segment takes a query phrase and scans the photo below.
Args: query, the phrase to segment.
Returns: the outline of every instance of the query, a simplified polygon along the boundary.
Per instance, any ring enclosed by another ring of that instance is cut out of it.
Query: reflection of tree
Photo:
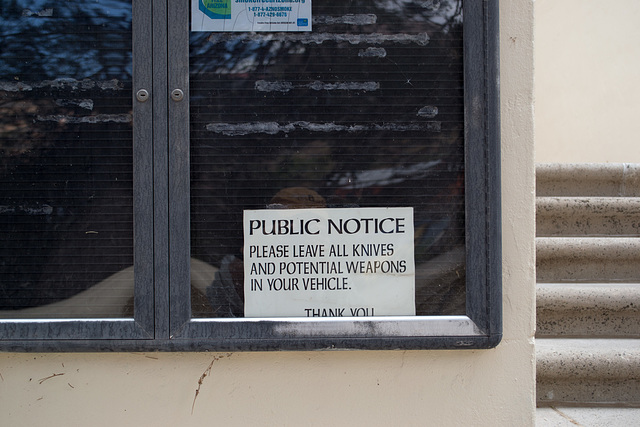
[[[0,186],[0,233],[3,237],[3,245],[0,249],[0,308],[8,309],[40,305],[70,296],[132,264],[132,201],[131,80],[131,2],[116,0],[89,1],[8,0],[0,2]]]
[[[330,206],[413,206],[416,220],[416,263],[425,263],[464,244],[463,191],[462,22],[460,1],[357,0],[314,2],[312,33],[192,33],[190,49],[192,204],[192,254],[217,266],[227,253],[239,254],[242,246],[242,209],[263,209],[280,189],[291,187],[306,187],[319,193]],[[438,283],[432,270],[426,273],[433,287],[446,286],[444,294],[453,295],[449,308],[464,306],[464,271],[457,270],[448,280],[456,284]],[[437,311],[433,302],[423,312]],[[457,258],[447,267],[459,266]]]
[[[301,34],[226,34],[192,33],[191,56],[193,254],[217,266],[225,254],[238,253],[242,244],[242,209],[263,208],[280,188],[302,186],[318,191],[330,206],[416,206],[417,261],[429,260],[462,242],[462,165],[461,0],[324,0],[314,2],[314,34],[345,34],[345,40],[305,40]],[[131,180],[131,3],[118,0],[85,1],[7,0],[0,2],[0,230],[12,243],[0,249],[0,297],[6,306],[31,305],[72,294],[131,264]],[[281,130],[244,133],[233,127],[254,123]],[[401,43],[385,37],[396,33],[417,37]],[[376,43],[357,41],[373,34],[381,35]],[[350,16],[339,22],[331,18]],[[95,122],[81,122],[90,116]]]
[[[342,30],[352,33],[364,34],[383,30],[387,33],[410,33],[428,30],[446,33],[461,26],[462,20],[462,0],[428,0],[424,1],[408,0],[366,0],[332,1],[315,2],[313,7],[314,21],[314,33],[322,30],[329,23],[335,32]],[[272,65],[292,48],[292,43],[280,42],[278,35],[263,36],[265,33],[252,34],[224,33],[191,33],[191,74],[197,74],[206,72],[231,73],[239,73],[253,71],[259,66]],[[224,43],[224,49],[217,43],[208,44],[204,42],[208,39],[219,40]],[[377,23],[382,25],[357,26],[351,25],[360,22]],[[345,16],[356,17],[350,20],[338,21],[334,18]],[[212,55],[214,49],[218,55]],[[337,25],[340,21],[344,25]]]
[[[66,1],[26,0],[3,0],[0,4],[0,37],[2,41],[0,48],[0,80],[29,79],[35,81],[65,77],[78,79],[89,78],[105,80],[115,78],[129,80],[131,72],[131,38],[122,36],[131,33],[131,2],[120,0],[103,0],[96,2],[77,0]]]

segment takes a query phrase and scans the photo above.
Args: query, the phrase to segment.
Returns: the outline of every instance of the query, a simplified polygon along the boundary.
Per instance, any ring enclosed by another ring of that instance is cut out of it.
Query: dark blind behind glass
[[[132,160],[131,31],[132,15],[131,2],[118,0],[86,1],[0,0],[0,252],[0,318],[67,318],[132,316],[133,281]]]
[[[243,317],[242,213],[247,209],[268,209],[276,205],[291,207],[413,207],[415,224],[416,308],[417,315],[465,314],[464,143],[462,1],[318,0],[313,2],[313,31],[296,33],[191,33],[190,48],[191,166],[191,235],[192,283],[200,281],[200,286],[192,287],[192,312],[195,317]]]

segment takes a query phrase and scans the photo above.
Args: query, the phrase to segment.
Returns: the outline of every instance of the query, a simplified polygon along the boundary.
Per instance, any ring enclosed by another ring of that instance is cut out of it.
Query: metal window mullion
[[[152,27],[151,0],[137,0],[132,3],[133,9],[133,118],[134,172],[134,315],[135,321],[151,339],[154,335],[154,298],[153,243],[153,209],[154,203],[153,192],[149,190],[153,187],[153,125],[152,121],[153,103],[148,101],[141,102],[136,99],[136,91],[143,90],[153,94],[152,43]]]
[[[169,277],[170,335],[174,337],[191,318],[190,292],[190,245],[189,241],[190,213],[189,131],[189,15],[189,2],[181,1],[169,3],[167,26],[168,28],[167,91],[163,94],[168,104],[168,173],[169,241]],[[171,92],[178,90],[184,94],[182,99],[172,99]]]
[[[154,232],[153,245],[154,263],[155,339],[167,339],[169,335],[169,257],[168,173],[168,108],[166,95],[167,91],[167,46],[168,34],[167,1],[152,2],[153,29],[152,66],[154,78],[152,96],[153,104],[153,174],[154,178],[153,193],[153,224]]]

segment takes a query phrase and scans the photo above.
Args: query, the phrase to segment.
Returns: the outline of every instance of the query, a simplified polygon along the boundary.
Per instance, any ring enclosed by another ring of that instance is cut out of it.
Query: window
[[[6,46],[0,58],[0,132],[2,136],[0,182],[0,230],[6,243],[0,251],[0,338],[4,349],[127,349],[200,350],[348,348],[474,348],[496,346],[501,336],[500,299],[499,123],[497,83],[497,2],[442,1],[438,2],[330,1],[285,5],[229,5],[237,28],[229,28],[213,3],[201,0],[160,3],[115,0],[98,6],[79,0],[33,11],[17,0],[3,9],[0,27]],[[235,14],[238,7],[257,26],[247,32]]]

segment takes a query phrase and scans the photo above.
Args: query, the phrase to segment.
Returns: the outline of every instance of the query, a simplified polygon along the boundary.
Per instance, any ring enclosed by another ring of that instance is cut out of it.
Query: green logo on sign
[[[212,19],[231,19],[231,0],[199,0],[199,10]]]

